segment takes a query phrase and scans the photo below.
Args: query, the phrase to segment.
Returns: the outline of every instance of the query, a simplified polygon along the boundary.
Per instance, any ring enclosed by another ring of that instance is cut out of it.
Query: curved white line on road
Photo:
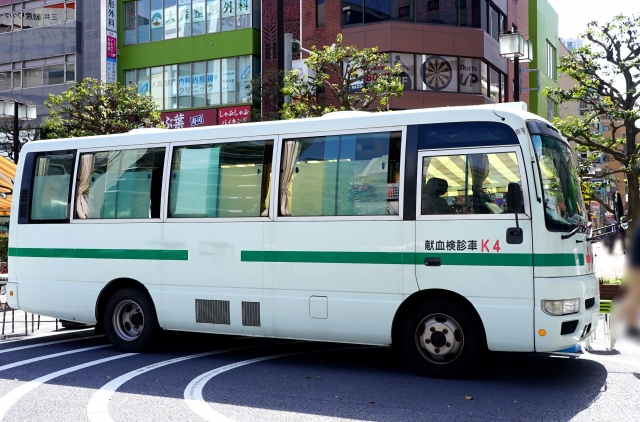
[[[0,350],[0,354],[21,350],[39,347],[63,343],[72,342],[90,339],[101,337],[104,337],[101,335],[97,335],[95,336],[90,336],[79,338],[69,339],[35,344],[33,345],[23,346]]]
[[[202,395],[203,388],[210,379],[223,373],[239,367],[262,361],[311,352],[299,352],[262,357],[238,362],[221,367],[202,374],[191,381],[184,391],[184,398],[188,407],[195,413],[207,421],[223,422],[230,422],[231,420],[213,409],[204,399]]]
[[[241,350],[237,348],[207,352],[185,356],[160,362],[140,368],[122,375],[112,380],[96,391],[90,400],[87,409],[90,422],[114,422],[110,416],[108,410],[109,401],[115,393],[118,388],[133,378],[155,369],[176,363],[205,356]]]
[[[110,361],[135,355],[137,353],[128,353],[120,355],[114,356],[92,361],[57,371],[43,376],[31,381],[25,383],[9,392],[2,397],[0,397],[0,420],[2,420],[10,408],[21,398],[32,390],[49,381],[57,377],[79,370],[96,365]]]
[[[0,371],[1,371],[28,364],[39,361],[71,354],[80,353],[86,351],[102,348],[111,347],[111,343],[107,345],[102,345],[89,347],[51,354],[29,359],[24,360],[0,366]]]

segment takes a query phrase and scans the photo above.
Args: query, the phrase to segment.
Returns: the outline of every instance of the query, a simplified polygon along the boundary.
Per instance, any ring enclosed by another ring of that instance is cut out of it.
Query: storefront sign
[[[161,113],[161,117],[164,124],[167,129],[176,129],[216,125],[217,121],[218,109],[206,109],[202,110],[176,111]]]
[[[117,11],[116,0],[106,0],[106,6],[104,10],[104,18],[106,22],[106,30],[103,37],[105,45],[105,55],[103,60],[104,66],[104,80],[108,83],[112,83],[117,81],[117,26],[116,21]]]
[[[250,121],[251,113],[251,106],[235,106],[237,107],[218,108],[218,124],[220,125],[233,124]]]

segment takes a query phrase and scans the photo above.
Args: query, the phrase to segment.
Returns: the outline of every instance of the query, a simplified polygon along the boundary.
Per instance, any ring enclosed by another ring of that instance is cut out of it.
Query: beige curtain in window
[[[38,159],[36,171],[35,176],[45,176],[48,174],[48,170],[50,161],[50,158],[46,157],[39,157]]]
[[[93,160],[93,154],[83,154],[80,159],[80,163],[79,168],[77,184],[76,203],[76,212],[77,218],[84,219],[89,218],[88,198],[91,174],[92,174]]]
[[[292,195],[289,189],[293,176],[295,165],[300,153],[300,142],[293,140],[284,142],[281,166],[281,172],[279,193],[280,215],[283,216],[290,216],[291,214],[289,207],[289,197]]]

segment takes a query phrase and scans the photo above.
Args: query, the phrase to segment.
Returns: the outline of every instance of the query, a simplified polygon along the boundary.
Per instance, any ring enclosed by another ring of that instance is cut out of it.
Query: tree
[[[392,96],[402,97],[403,85],[399,77],[402,72],[399,65],[391,67],[386,54],[378,52],[378,48],[367,48],[359,50],[356,46],[342,46],[342,35],[338,33],[335,44],[318,49],[314,46],[312,52],[306,60],[306,64],[312,76],[308,77],[296,70],[287,73],[284,78],[283,94],[292,98],[292,102],[284,105],[281,114],[284,119],[320,116],[329,112],[340,110],[366,110],[373,106],[386,105]]]
[[[75,137],[123,133],[136,128],[163,127],[160,115],[155,104],[150,96],[139,94],[136,88],[131,86],[125,86],[119,83],[108,83],[89,78],[76,83],[68,90],[59,95],[49,94],[48,101],[45,101],[45,106],[50,109],[50,115],[46,118],[41,126],[47,133],[47,138]]]
[[[628,213],[632,219],[638,219],[640,210],[639,187],[640,168],[637,163],[640,150],[636,137],[640,131],[636,125],[640,117],[640,110],[638,102],[640,95],[640,42],[638,38],[640,26],[640,16],[630,16],[618,15],[609,22],[602,24],[593,21],[587,25],[587,30],[581,36],[589,41],[582,47],[572,50],[572,54],[561,59],[559,71],[569,76],[577,83],[570,89],[545,89],[544,94],[558,102],[581,101],[589,107],[584,117],[570,117],[564,120],[558,118],[554,119],[554,124],[568,140],[575,142],[577,151],[590,153],[583,166],[589,166],[602,152],[619,163],[621,168],[600,175],[605,179],[610,176],[623,177],[625,172],[628,180]],[[593,127],[602,117],[611,120],[611,137],[594,132]],[[600,198],[594,196],[596,186],[583,182],[583,189],[588,199],[601,203],[610,211],[610,207]]]
[[[14,161],[14,136],[13,129],[14,131],[13,118],[4,118],[0,120],[0,134],[4,135],[4,139],[0,143],[0,150],[1,150],[7,153],[8,158]],[[20,120],[18,122],[20,149],[27,142],[35,141],[41,139],[41,132],[38,127],[26,121]]]

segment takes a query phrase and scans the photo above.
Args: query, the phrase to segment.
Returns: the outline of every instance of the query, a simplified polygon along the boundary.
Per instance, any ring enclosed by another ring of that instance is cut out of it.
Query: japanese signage
[[[108,83],[117,82],[117,25],[116,21],[117,11],[117,0],[106,0],[105,18],[106,30],[103,38],[106,46],[105,50],[104,67],[104,72],[105,81]]]
[[[233,124],[248,121],[250,120],[251,108],[250,106],[235,106],[237,107],[218,108],[218,125]]]
[[[478,240],[436,240],[438,241],[430,240],[426,240],[424,250],[427,251],[479,251],[484,253],[488,253],[492,252],[499,253],[501,249],[499,240],[492,241],[489,239],[482,239]]]
[[[218,112],[217,109],[205,109],[203,110],[177,111],[161,113],[161,118],[164,124],[167,129],[177,129],[195,127],[216,125]]]
[[[235,0],[221,0],[222,4],[222,18],[234,16],[235,12]]]
[[[205,2],[203,1],[197,1],[197,0],[193,2],[192,9],[192,20],[194,23],[197,22],[201,22],[205,20],[206,11],[205,10]]]

